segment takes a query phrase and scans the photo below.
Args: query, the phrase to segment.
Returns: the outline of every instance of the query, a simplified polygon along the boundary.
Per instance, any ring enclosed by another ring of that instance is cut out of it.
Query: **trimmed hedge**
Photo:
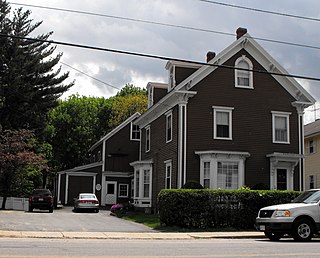
[[[160,222],[168,226],[178,226],[184,228],[199,228],[203,229],[212,228],[227,228],[250,229],[254,228],[255,219],[260,208],[272,205],[289,202],[300,194],[300,192],[294,191],[264,190],[211,190],[205,189],[201,190],[179,189],[161,190],[158,196],[158,202]]]

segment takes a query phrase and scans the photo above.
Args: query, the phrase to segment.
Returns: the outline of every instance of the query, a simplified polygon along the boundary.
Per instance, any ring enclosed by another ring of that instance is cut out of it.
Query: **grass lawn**
[[[146,214],[142,212],[133,211],[129,211],[123,216],[121,217],[124,219],[138,223],[144,224],[144,225],[149,227],[153,229],[160,229],[160,220],[158,215],[154,214]]]
[[[120,218],[130,221],[132,221],[138,223],[140,223],[151,228],[155,230],[166,232],[219,232],[227,232],[238,231],[237,229],[231,228],[220,228],[198,229],[182,228],[175,226],[162,226],[160,223],[159,215],[155,214],[146,214],[143,212],[134,211],[130,211]]]

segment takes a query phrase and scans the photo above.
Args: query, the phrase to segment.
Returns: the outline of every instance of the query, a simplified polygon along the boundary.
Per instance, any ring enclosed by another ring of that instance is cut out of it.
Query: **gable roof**
[[[140,112],[137,112],[131,116],[115,128],[103,137],[93,145],[92,146],[89,150],[90,151],[97,147],[98,145],[104,141],[109,139],[110,138],[126,126],[142,114],[138,113]]]
[[[317,120],[304,126],[304,130],[305,138],[315,136],[320,134],[320,119],[317,119]]]
[[[185,94],[188,90],[191,93],[190,89],[197,84],[212,72],[219,68],[219,65],[223,64],[242,49],[245,49],[266,71],[284,74],[288,74],[288,72],[270,55],[247,33],[246,33],[221,52],[208,62],[208,64],[212,64],[217,66],[204,65],[180,83],[170,92],[153,106],[145,113],[134,122],[142,127],[143,127],[157,118],[177,104],[182,100],[177,94],[181,93]],[[315,100],[294,78],[290,77],[275,75],[271,74],[271,75],[287,92],[293,96],[297,103],[307,107],[314,104]],[[197,93],[194,91],[193,95]]]

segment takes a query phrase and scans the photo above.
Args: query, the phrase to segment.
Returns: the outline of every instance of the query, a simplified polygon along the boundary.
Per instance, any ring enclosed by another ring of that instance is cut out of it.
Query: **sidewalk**
[[[53,232],[31,231],[0,231],[0,238],[37,238],[60,239],[122,239],[161,240],[181,240],[204,239],[208,239],[229,238],[233,239],[246,238],[264,238],[264,234],[261,232],[253,232],[255,231],[245,232],[198,232],[178,233],[146,232],[140,233],[142,232],[99,232]]]

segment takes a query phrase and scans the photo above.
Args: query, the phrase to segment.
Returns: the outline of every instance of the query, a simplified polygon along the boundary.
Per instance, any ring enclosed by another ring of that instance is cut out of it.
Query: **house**
[[[197,64],[185,62],[169,61],[166,66],[168,73],[168,84],[148,83],[148,90],[149,110],[134,121],[141,129],[140,157],[130,164],[134,168],[133,199],[136,207],[157,207],[157,196],[161,189],[172,188],[180,188],[188,181],[198,181],[207,189],[238,189],[244,186],[255,188],[302,190],[304,185],[303,126],[303,110],[315,102],[314,98],[295,80],[291,77],[280,75],[289,73],[248,34],[246,29],[240,28],[237,31],[237,40],[217,55],[213,52],[207,53],[207,64]]]
[[[133,168],[128,164],[139,158],[140,132],[139,128],[135,125],[133,125],[133,121],[139,117],[140,113],[135,113],[121,124],[98,141],[89,149],[90,155],[90,162],[89,164],[58,172],[57,181],[57,200],[63,204],[68,205],[73,205],[73,199],[80,193],[86,192],[95,193],[101,205],[111,205],[117,203],[124,203],[130,201],[133,181]]]
[[[319,119],[315,121],[304,126],[304,130],[305,136],[304,140],[305,152],[305,159],[306,163],[305,168],[305,189],[309,189],[318,188],[320,185],[320,154],[317,147],[320,143],[320,121]]]

